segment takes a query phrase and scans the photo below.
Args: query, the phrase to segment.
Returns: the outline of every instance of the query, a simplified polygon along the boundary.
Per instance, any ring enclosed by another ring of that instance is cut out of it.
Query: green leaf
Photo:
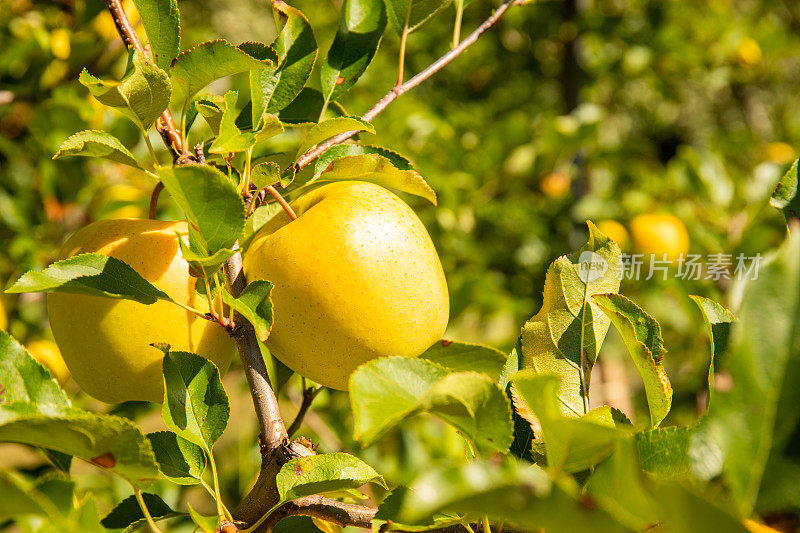
[[[419,413],[429,413],[453,425],[469,440],[480,453],[507,452],[512,436],[511,414],[508,398],[488,376],[472,372],[453,372],[427,360],[415,358],[392,357],[374,360],[359,367],[350,377],[350,397],[355,419],[354,437],[366,446],[375,442],[387,431],[412,415]]]
[[[341,10],[341,20],[336,36],[320,69],[322,92],[326,101],[337,100],[350,89],[364,72],[372,60],[378,48],[386,26],[386,14],[383,0],[345,0]]]
[[[408,12],[409,6],[411,6],[411,12],[409,17],[408,26],[410,31],[414,31],[431,18],[452,3],[452,0],[384,0],[387,9],[387,13],[390,26],[396,31],[398,35],[402,34]]]
[[[637,452],[632,438],[623,438],[616,441],[614,452],[610,457],[595,467],[585,487],[586,492],[595,498],[617,518],[630,527],[638,531],[643,531],[651,525],[657,522],[656,505],[648,489],[647,482],[637,459]]]
[[[218,95],[201,95],[193,100],[196,113],[201,115],[207,123],[212,132],[215,136],[219,135],[220,128],[223,115],[224,98]],[[190,113],[189,123],[193,120]],[[190,110],[193,108],[190,104]]]
[[[206,456],[202,448],[170,431],[161,431],[148,434],[147,437],[151,443],[159,469],[166,478],[176,484],[187,485],[199,484],[203,473],[206,467]]]
[[[180,53],[172,64],[171,71],[171,76],[174,85],[180,88],[187,102],[193,98],[196,93],[215,80],[238,73],[247,71],[265,69],[271,66],[271,61],[267,60],[262,61],[253,57],[225,40],[212,40],[200,44],[190,49]]]
[[[324,141],[341,133],[352,131],[365,131],[374,134],[375,130],[372,124],[358,117],[347,116],[349,117],[336,117],[325,120],[316,124],[310,129],[301,143],[296,156],[302,155],[314,146]]]
[[[245,317],[254,327],[258,339],[264,342],[269,335],[272,325],[273,318],[270,294],[273,286],[270,282],[262,280],[255,280],[248,284],[237,299],[225,291],[222,292],[225,303]]]
[[[549,266],[546,277],[543,302],[541,310],[525,324],[522,331],[519,367],[523,369],[531,369],[540,374],[555,374],[561,377],[559,399],[563,413],[573,416],[585,414],[592,369],[610,324],[609,320],[591,297],[597,294],[618,292],[621,275],[620,248],[600,232],[591,222],[587,222],[589,229],[589,240],[579,251],[567,256],[560,257]]]
[[[26,402],[36,405],[42,412],[51,411],[69,407],[70,403],[63,391],[47,369],[28,352],[7,332],[0,330],[0,401],[5,403]]]
[[[230,408],[227,395],[221,381],[218,369],[212,362],[198,355],[186,352],[170,351],[163,357],[163,368],[165,388],[165,397],[162,409],[162,416],[166,425],[180,436],[201,447],[208,452],[216,441],[222,434],[227,424],[230,413]]]
[[[121,163],[137,168],[141,168],[131,152],[116,138],[107,132],[94,130],[85,130],[71,136],[61,144],[53,159],[74,156],[95,157],[102,158]]]
[[[202,272],[206,277],[210,277],[219,270],[226,261],[236,253],[234,250],[225,248],[218,250],[209,256],[205,252],[192,250],[190,245],[187,245],[179,235],[178,240],[181,250],[181,254],[191,268],[198,272]],[[191,236],[194,231],[190,230],[190,240],[192,240]]]
[[[477,344],[441,340],[436,343],[418,357],[428,360],[455,371],[469,371],[485,373],[493,378],[498,377],[507,360],[506,355],[493,347]]]
[[[138,427],[126,419],[108,415],[98,415],[71,408],[60,408],[51,415],[42,414],[40,406],[22,402],[10,403],[0,403],[0,441],[16,442],[45,447],[80,458],[118,474],[143,487],[158,478],[158,470],[150,443]]]
[[[650,413],[651,427],[657,427],[669,412],[672,398],[672,387],[662,363],[663,358],[667,351],[663,345],[660,326],[656,320],[627,298],[618,294],[600,294],[594,296],[593,300],[608,315],[621,335],[643,380]]]
[[[135,530],[147,523],[142,510],[134,495],[128,497],[119,504],[105,517],[101,520],[101,524],[108,529],[125,529],[126,532]],[[142,496],[145,504],[152,518],[156,521],[178,516],[184,516],[186,513],[175,512],[159,495],[148,493],[143,493]]]
[[[466,465],[435,470],[423,474],[411,484],[403,500],[398,519],[404,523],[425,523],[438,513],[461,513],[474,520],[486,514],[491,521],[503,521],[510,530],[516,527],[534,531],[545,530],[549,533],[570,533],[588,531],[611,533],[632,531],[592,504],[583,504],[578,497],[578,489],[567,480],[552,481],[546,473],[534,465],[513,463],[508,461],[497,464],[486,461],[476,460]]]
[[[634,439],[639,459],[642,469],[655,475],[660,479],[689,478],[692,473],[690,454],[690,448],[693,429],[689,427],[668,427],[651,429],[636,433]]]
[[[659,522],[663,524],[664,530],[673,533],[694,533],[702,531],[721,531],[735,533],[751,533],[738,516],[731,510],[725,509],[708,500],[706,495],[696,494],[693,489],[677,484],[671,483],[656,486],[653,490],[654,499],[658,502],[654,507],[658,513]]]
[[[714,386],[715,362],[727,347],[731,326],[735,319],[732,313],[721,305],[709,299],[700,296],[690,295],[689,297],[695,302],[700,309],[709,334],[711,350],[708,377],[708,395],[706,403],[707,409],[710,405],[714,396]]]
[[[387,188],[395,189],[422,197],[436,205],[437,201],[436,194],[419,173],[415,170],[401,170],[394,165],[391,160],[377,153],[354,155],[340,157],[332,161],[312,183],[320,184],[343,180],[343,181],[358,180],[372,182]]]
[[[208,151],[215,154],[224,154],[242,152],[246,151],[253,147],[257,142],[278,134],[285,131],[277,116],[265,113],[258,123],[260,125],[258,130],[249,132],[243,132],[236,126],[236,104],[239,94],[235,91],[228,91],[224,96],[221,119],[216,140],[212,144]]]
[[[301,124],[314,122],[318,121],[322,113],[324,105],[324,98],[321,92],[315,89],[308,87],[304,87],[295,99],[288,105],[279,111],[278,115],[282,122],[292,124]],[[325,113],[326,118],[329,114],[336,116],[346,116],[347,112],[341,105],[336,102],[330,102]]]
[[[274,162],[264,162],[254,165],[251,169],[251,174],[250,178],[252,183],[259,189],[277,183],[280,179],[280,166]]]
[[[180,47],[180,14],[176,0],[133,0],[143,23],[155,62],[161,69],[168,70],[172,61],[178,54]]]
[[[142,277],[131,267],[122,261],[115,258],[95,253],[78,255],[56,262],[41,271],[30,271],[18,279],[6,292],[12,293],[35,292],[53,293],[58,292],[133,300],[145,304],[152,304],[159,300],[173,301],[166,293]]]
[[[198,230],[202,236],[204,250],[211,254],[221,249],[230,249],[242,233],[245,222],[245,212],[244,205],[235,187],[225,175],[209,165],[183,165],[178,167],[160,168],[158,172],[164,186],[187,217],[188,222]]]
[[[189,514],[192,520],[203,532],[214,533],[217,531],[217,526],[221,517],[217,515],[206,516],[199,513],[189,504],[187,503]]]
[[[800,198],[797,194],[798,184],[798,178],[800,175],[800,170],[798,166],[800,159],[797,159],[792,165],[782,178],[778,184],[770,199],[770,205],[783,211],[787,220],[800,218]]]
[[[72,501],[74,490],[74,482],[56,477],[44,478],[37,480],[32,480],[13,470],[0,469],[0,492],[3,496],[0,500],[0,517],[12,517],[32,514],[46,516],[53,521],[62,522],[72,506]]]
[[[131,49],[128,68],[124,78],[119,82],[105,82],[88,73],[84,68],[79,77],[79,81],[86,86],[96,99],[107,106],[116,108],[124,112],[140,125],[146,131],[163,112],[169,104],[172,91],[168,74],[151,61],[142,53]]]
[[[335,452],[324,454],[295,458],[283,465],[276,478],[277,486],[281,502],[286,502],[306,496],[358,488],[368,483],[373,483],[389,490],[383,478],[371,467],[360,459],[347,453]]]
[[[528,370],[517,373],[512,379],[514,390],[533,412],[539,421],[547,455],[548,466],[555,471],[576,472],[592,467],[611,454],[615,442],[623,433],[617,430],[609,408],[605,406],[596,409],[579,418],[563,416],[559,403],[559,391],[560,381],[558,375],[542,375]],[[516,400],[515,405],[518,411],[522,408]]]
[[[398,153],[382,147],[352,143],[345,143],[332,146],[320,155],[315,165],[314,179],[318,178],[329,166],[334,161],[342,157],[363,154],[377,154],[382,156],[389,160],[398,170],[413,170],[414,168],[412,164],[409,160]]]
[[[254,122],[265,113],[276,113],[290,104],[301,91],[312,72],[318,52],[316,40],[311,26],[305,16],[297,9],[281,1],[274,1],[272,6],[277,18],[283,22],[283,26],[272,46],[279,59],[276,71],[252,72],[250,80],[252,107],[252,114]]]
[[[723,460],[725,482],[730,489],[742,515],[749,516],[754,508],[761,514],[800,506],[800,495],[796,489],[800,463],[796,451],[800,411],[796,408],[800,401],[800,360],[797,356],[800,351],[800,223],[791,221],[789,236],[777,252],[762,261],[757,278],[743,282],[742,303],[738,311],[738,320],[733,326],[725,361],[733,386],[726,392],[718,391],[703,425],[708,440],[714,443]]]

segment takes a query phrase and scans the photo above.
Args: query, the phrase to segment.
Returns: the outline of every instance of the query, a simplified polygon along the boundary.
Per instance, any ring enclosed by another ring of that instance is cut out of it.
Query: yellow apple
[[[221,372],[225,373],[235,351],[235,343],[219,324],[204,319],[169,302],[161,301],[148,305],[130,301],[91,296],[55,293],[47,297],[48,313],[53,334],[74,379],[86,393],[102,401],[114,403],[130,400],[163,401],[163,391],[161,362],[163,354],[150,343],[167,343],[174,349],[194,352],[214,362]],[[177,301],[196,308],[204,309],[204,297],[194,292],[195,279],[189,273],[189,264],[182,258],[176,234],[187,235],[186,222],[167,222],[138,219],[98,220],[69,237],[62,250],[62,258],[84,253],[100,253],[122,260]]]
[[[25,346],[28,352],[36,358],[40,363],[46,367],[62,386],[69,378],[70,373],[64,361],[60,351],[57,345],[51,341],[45,340],[37,340],[29,343]]]
[[[8,320],[6,311],[1,296],[0,299],[0,329],[6,330],[8,326]]]
[[[654,259],[661,260],[665,255],[667,260],[674,261],[687,254],[689,249],[689,236],[686,228],[682,221],[673,215],[665,213],[647,213],[638,215],[632,219],[629,226],[631,239],[636,252],[644,255],[646,260]]]
[[[426,229],[413,211],[398,197],[382,187],[370,183],[346,181],[325,185],[309,192],[291,203],[299,219],[293,221],[284,213],[276,215],[256,236],[244,257],[244,270],[248,280],[263,279],[273,282],[274,324],[266,344],[274,355],[293,370],[325,386],[346,391],[350,375],[356,367],[374,358],[386,356],[417,356],[440,338],[446,327],[449,314],[449,297],[442,266]]]

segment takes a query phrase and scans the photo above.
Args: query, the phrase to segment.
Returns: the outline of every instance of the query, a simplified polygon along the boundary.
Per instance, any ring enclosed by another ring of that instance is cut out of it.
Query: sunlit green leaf
[[[98,157],[125,164],[137,168],[141,168],[133,155],[117,138],[107,132],[92,130],[85,130],[71,136],[61,144],[58,151],[52,158],[56,159],[71,156]]]
[[[651,426],[657,427],[669,412],[672,399],[672,388],[662,362],[664,356],[667,352],[663,345],[660,326],[656,320],[627,298],[618,294],[598,294],[593,297],[593,301],[606,313],[622,336],[637,369],[642,377],[649,407]]]
[[[503,353],[496,349],[486,345],[441,340],[425,351],[420,357],[456,371],[467,371],[482,372],[494,378],[499,376],[507,358]]]
[[[154,59],[157,65],[164,70],[168,70],[172,61],[178,54],[180,47],[180,14],[178,8],[177,0],[133,0],[135,4],[143,23]]]
[[[697,305],[700,309],[702,314],[709,334],[711,350],[708,377],[708,396],[705,407],[709,407],[713,399],[715,391],[714,383],[715,365],[715,361],[726,349],[731,326],[735,319],[732,313],[718,303],[706,298],[699,296],[690,295],[690,297]]]
[[[221,381],[219,371],[212,362],[198,355],[186,352],[170,351],[163,357],[163,368],[165,388],[165,394],[162,410],[162,416],[166,425],[180,436],[208,451],[222,434],[227,424],[230,412],[229,400]]]
[[[281,468],[276,479],[277,486],[281,501],[289,501],[306,496],[349,489],[356,489],[368,483],[374,483],[388,489],[383,479],[374,469],[356,457],[346,453],[337,452],[296,458],[292,459]]]

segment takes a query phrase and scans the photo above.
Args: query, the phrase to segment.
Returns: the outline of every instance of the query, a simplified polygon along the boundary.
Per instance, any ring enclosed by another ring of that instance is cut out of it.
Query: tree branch
[[[503,16],[509,7],[523,4],[526,0],[506,0],[475,30],[457,45],[422,71],[404,83],[396,86],[391,90],[369,110],[361,117],[367,121],[371,121],[391,103],[400,96],[419,85],[451,62],[475,42],[484,33],[494,26]],[[321,155],[324,151],[333,146],[342,143],[359,132],[356,131],[348,131],[335,136],[328,140],[313,147],[301,156],[294,165],[294,171],[298,172],[307,166]],[[272,185],[277,187],[279,181]]]
[[[311,387],[304,389],[301,405],[295,418],[287,430],[288,435],[291,437],[297,432],[302,424],[304,418],[313,401],[321,391],[323,387]]]

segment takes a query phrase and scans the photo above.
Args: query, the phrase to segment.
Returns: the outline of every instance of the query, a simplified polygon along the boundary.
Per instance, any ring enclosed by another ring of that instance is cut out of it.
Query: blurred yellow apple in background
[[[58,347],[54,342],[47,340],[37,340],[28,343],[25,347],[38,361],[46,367],[62,386],[69,378],[70,373],[64,361],[61,353]]]
[[[569,175],[560,171],[554,171],[544,176],[541,180],[539,186],[542,193],[549,198],[559,198],[564,196],[570,191],[571,183],[571,179]]]
[[[244,256],[244,269],[248,280],[263,279],[273,282],[274,325],[266,344],[274,355],[293,370],[319,384],[346,391],[350,374],[360,365],[372,359],[385,356],[417,356],[442,337],[449,317],[449,296],[441,263],[426,229],[413,211],[398,197],[380,186],[363,182],[338,182],[314,189],[291,203],[299,219],[293,221],[283,212],[270,220],[258,234]]]
[[[600,220],[596,225],[599,230],[618,245],[622,249],[626,249],[629,244],[629,235],[627,230],[624,225],[614,220]]]
[[[224,374],[235,352],[235,343],[219,324],[204,319],[169,302],[161,301],[147,305],[132,301],[81,295],[54,293],[47,296],[48,313],[53,334],[75,381],[91,396],[109,403],[136,400],[159,402],[163,400],[162,367],[162,351],[152,347],[150,343],[167,343],[174,349],[194,352],[214,362]],[[187,235],[187,223],[137,219],[100,220],[80,230],[68,239],[62,249],[62,258],[84,253],[95,252],[111,256],[126,262],[142,276],[167,293],[170,297],[187,305],[205,310],[205,299],[194,291],[195,278],[190,276],[188,263],[182,258],[176,234]]]
[[[685,226],[682,221],[673,215],[665,213],[649,213],[638,215],[632,219],[629,225],[631,238],[634,249],[637,253],[644,254],[646,259],[653,258],[660,261],[665,254],[667,259],[674,262],[682,255],[687,255],[689,248],[689,236]]]

